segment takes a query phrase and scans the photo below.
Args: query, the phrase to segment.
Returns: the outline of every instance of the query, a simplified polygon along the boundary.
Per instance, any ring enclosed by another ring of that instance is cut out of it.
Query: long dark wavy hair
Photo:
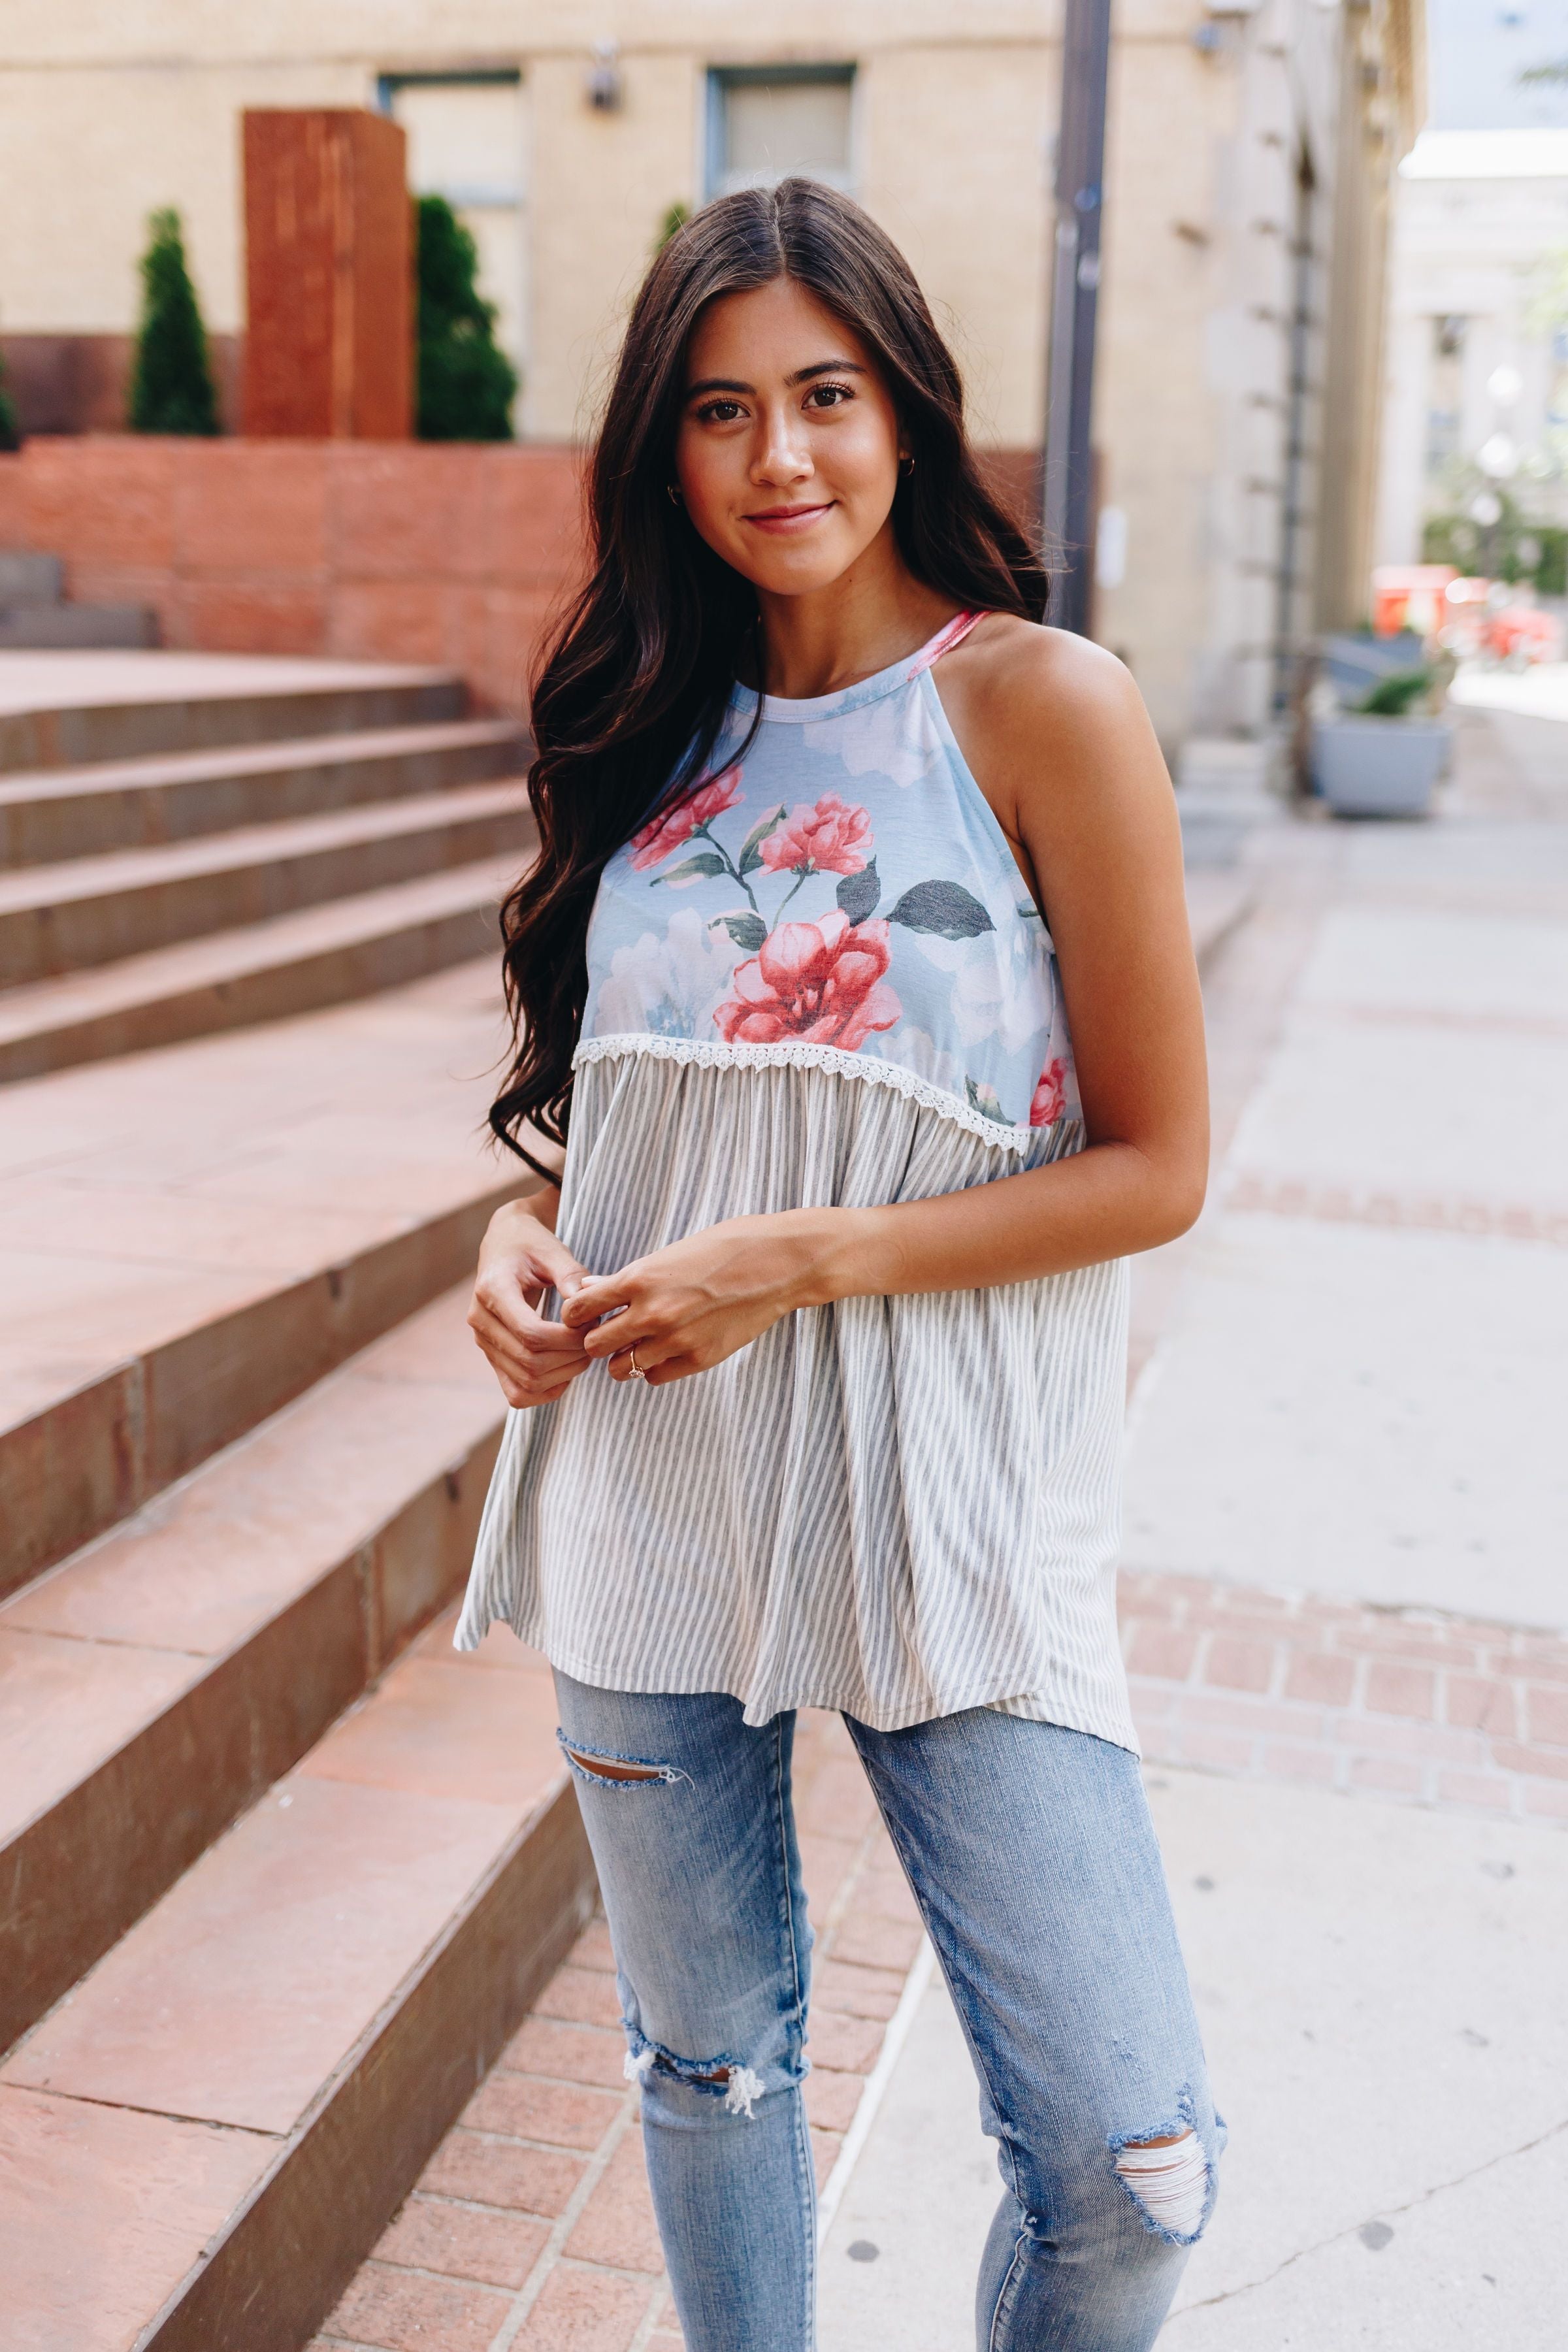
[[[529,778],[540,856],[503,905],[504,971],[515,1054],[489,1119],[496,1135],[541,1175],[553,1176],[517,1138],[521,1125],[559,1146],[566,1141],[573,1087],[572,1061],[587,999],[586,932],[605,864],[641,825],[700,782],[715,750],[744,654],[757,685],[765,688],[760,610],[752,586],[711,551],[668,492],[686,387],[686,351],[702,310],[714,299],[788,277],[808,289],[862,341],[884,377],[915,466],[900,478],[891,513],[900,552],[912,574],[963,608],[1044,617],[1048,577],[1025,532],[988,490],[966,438],[961,376],[905,258],[867,214],[844,196],[814,181],[790,177],[773,189],[741,192],[707,205],[663,247],[634,305],[588,476],[589,575],[550,635],[533,692],[535,753]]]

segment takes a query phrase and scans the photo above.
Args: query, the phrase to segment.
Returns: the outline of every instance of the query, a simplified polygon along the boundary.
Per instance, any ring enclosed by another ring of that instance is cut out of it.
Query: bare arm
[[[1185,908],[1179,826],[1165,767],[1137,691],[1119,662],[1079,639],[994,619],[942,669],[942,690],[957,736],[1004,828],[1036,877],[1059,960],[1089,1139],[1087,1150],[1060,1162],[935,1199],[868,1209],[829,1208],[728,1221],[578,1288],[562,1311],[591,1359],[608,1358],[615,1376],[629,1375],[631,1348],[656,1382],[708,1368],[793,1309],[852,1296],[965,1289],[1013,1283],[1152,1247],[1185,1230],[1200,1210],[1207,1171],[1207,1118],[1202,1012]]]

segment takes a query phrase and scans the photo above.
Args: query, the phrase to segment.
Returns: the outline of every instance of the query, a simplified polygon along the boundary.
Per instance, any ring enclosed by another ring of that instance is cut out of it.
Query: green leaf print
[[[995,928],[987,909],[968,891],[952,881],[931,880],[915,886],[904,893],[890,912],[889,919],[920,932],[933,933],[953,940],[975,937]]]
[[[726,929],[734,944],[750,953],[755,953],[762,948],[767,937],[767,926],[760,914],[743,911],[727,915],[715,919]]]
[[[860,872],[846,875],[838,883],[836,893],[837,905],[853,925],[866,920],[873,912],[879,899],[881,887],[874,856]]]
[[[714,877],[729,870],[726,859],[714,852],[704,852],[682,861],[675,866],[650,878],[653,886],[663,884],[679,887],[703,878]]]
[[[756,869],[762,862],[761,844],[784,824],[786,813],[785,805],[781,803],[763,815],[752,828],[742,844],[739,862],[739,873],[743,876]]]
[[[965,1076],[965,1090],[967,1098],[972,1107],[986,1118],[1001,1124],[1011,1124],[994,1089],[987,1084],[976,1081],[971,1076]]]

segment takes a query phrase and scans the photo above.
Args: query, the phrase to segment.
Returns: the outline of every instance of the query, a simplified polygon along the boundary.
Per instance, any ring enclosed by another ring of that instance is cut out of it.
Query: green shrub
[[[1377,681],[1353,707],[1358,714],[1397,718],[1408,715],[1414,704],[1431,688],[1432,673],[1426,667],[1415,669],[1392,672]]]
[[[1533,533],[1541,547],[1541,557],[1534,574],[1534,583],[1539,594],[1554,597],[1568,595],[1568,530],[1552,527],[1540,527]]]
[[[130,401],[131,429],[155,434],[212,436],[220,431],[216,391],[210,369],[207,341],[195,292],[187,268],[178,212],[169,207],[153,213],[149,219],[150,245],[140,264],[143,293]]]
[[[21,446],[21,434],[15,406],[5,382],[5,369],[4,358],[0,355],[0,452],[14,452]]]
[[[1463,511],[1429,517],[1423,525],[1422,562],[1452,565],[1462,573],[1478,574],[1489,568],[1503,583],[1531,582],[1540,594],[1559,597],[1568,593],[1568,532],[1557,526],[1531,522],[1505,492],[1499,497],[1501,511],[1497,524],[1488,530]]]
[[[510,404],[518,386],[517,372],[494,340],[495,308],[479,295],[475,282],[478,260],[476,243],[444,197],[426,194],[416,203],[416,431],[420,438],[440,441],[500,441],[511,439]]]
[[[655,252],[661,252],[683,228],[692,216],[690,205],[682,200],[677,200],[668,207],[661,219],[655,243]]]

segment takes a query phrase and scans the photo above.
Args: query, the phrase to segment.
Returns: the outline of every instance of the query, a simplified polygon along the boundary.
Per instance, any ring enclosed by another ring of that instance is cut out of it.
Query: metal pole
[[[1042,517],[1047,560],[1060,568],[1053,583],[1050,617],[1056,625],[1086,635],[1089,626],[1092,567],[1091,414],[1098,291],[1100,279],[1106,103],[1110,27],[1110,0],[1065,0],[1061,107],[1054,203],[1055,226]]]

